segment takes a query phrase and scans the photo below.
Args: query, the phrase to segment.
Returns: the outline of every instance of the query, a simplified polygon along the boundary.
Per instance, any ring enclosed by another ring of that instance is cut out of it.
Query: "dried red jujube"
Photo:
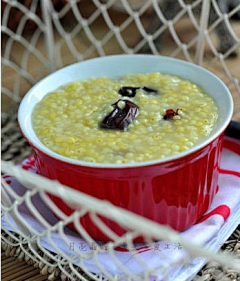
[[[125,131],[129,125],[138,114],[139,113],[139,109],[137,105],[132,102],[128,100],[121,100],[121,99],[112,105],[114,108],[112,112],[111,112],[102,120],[101,125],[100,123],[101,128],[108,129],[112,129]],[[118,102],[122,101],[125,103],[123,108],[118,107]]]
[[[175,112],[173,109],[169,109],[165,111],[167,112],[166,113],[163,117],[164,120],[172,120],[174,116],[179,115],[178,111],[180,110],[178,108]]]
[[[149,93],[158,94],[158,90],[143,86],[139,87],[123,86],[125,87],[121,87],[118,92],[120,95],[130,97],[135,97],[137,89],[141,89],[147,93]]]

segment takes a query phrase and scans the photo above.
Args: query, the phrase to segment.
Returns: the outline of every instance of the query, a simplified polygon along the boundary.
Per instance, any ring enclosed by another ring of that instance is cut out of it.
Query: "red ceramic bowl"
[[[57,71],[45,78],[34,86],[24,97],[20,106],[18,115],[20,127],[24,135],[32,146],[35,152],[38,173],[51,179],[56,179],[64,184],[98,198],[108,200],[117,206],[131,211],[162,224],[170,226],[175,230],[182,231],[196,222],[208,208],[217,190],[219,160],[221,151],[224,131],[231,120],[233,105],[231,94],[223,82],[210,72],[196,65],[183,61],[171,58],[148,55],[119,55],[99,58],[74,64]],[[133,164],[109,164],[89,163],[68,158],[55,153],[50,150],[41,143],[33,130],[31,122],[31,114],[34,107],[46,94],[64,84],[81,79],[106,76],[111,78],[130,73],[147,73],[155,71],[181,76],[197,84],[206,92],[215,99],[219,110],[219,118],[211,135],[189,150],[164,159]],[[106,241],[110,239],[91,221],[89,217],[85,216],[81,219],[81,223],[93,238]],[[101,218],[117,235],[122,235],[125,231],[115,223],[105,218]],[[74,211],[61,200],[52,196],[53,200],[59,208],[69,215]]]

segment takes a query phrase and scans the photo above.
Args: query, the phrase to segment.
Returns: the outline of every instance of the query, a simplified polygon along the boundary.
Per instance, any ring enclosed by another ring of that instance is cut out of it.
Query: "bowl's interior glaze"
[[[184,61],[167,57],[148,55],[116,55],[88,60],[71,65],[56,71],[39,82],[26,94],[21,103],[19,110],[18,118],[21,130],[31,144],[49,155],[53,157],[69,163],[78,164],[96,167],[120,167],[139,166],[169,161],[189,154],[203,147],[208,144],[218,136],[225,130],[231,119],[233,111],[233,103],[231,94],[226,86],[218,77],[201,67]],[[134,73],[148,73],[151,72],[160,72],[179,76],[192,82],[199,85],[205,92],[214,98],[219,110],[219,118],[211,135],[197,145],[190,149],[173,156],[169,156],[164,159],[132,164],[109,164],[89,163],[64,157],[53,152],[42,144],[36,135],[32,127],[31,120],[31,114],[34,107],[45,95],[63,85],[77,80],[95,77],[104,77],[113,78],[127,74]]]

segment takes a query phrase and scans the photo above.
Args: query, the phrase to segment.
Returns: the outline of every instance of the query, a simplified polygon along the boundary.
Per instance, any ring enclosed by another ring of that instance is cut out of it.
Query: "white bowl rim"
[[[200,66],[190,62],[183,60],[165,56],[159,56],[148,54],[121,54],[117,55],[113,55],[93,58],[86,60],[74,63],[57,70],[48,75],[39,81],[26,93],[21,102],[19,107],[18,114],[18,120],[20,128],[24,136],[31,145],[39,150],[45,154],[51,157],[64,162],[76,165],[89,167],[96,168],[131,168],[154,165],[164,163],[182,158],[196,152],[209,144],[213,141],[223,133],[230,122],[232,117],[233,111],[233,100],[231,94],[229,90],[222,80],[218,78],[215,74]],[[106,59],[111,59],[128,56],[128,58],[133,57],[153,57],[157,59],[163,59],[166,61],[180,63],[186,66],[192,67],[206,73],[221,84],[227,95],[228,100],[229,104],[229,110],[227,115],[219,130],[202,141],[198,143],[191,148],[187,150],[161,159],[157,159],[148,161],[125,163],[121,164],[109,163],[105,163],[87,162],[80,160],[73,159],[59,154],[54,152],[41,143],[40,139],[38,144],[36,143],[28,132],[26,126],[25,117],[23,113],[27,102],[31,95],[34,95],[34,91],[36,87],[45,82],[48,78],[79,64],[87,63],[91,61],[98,61]]]

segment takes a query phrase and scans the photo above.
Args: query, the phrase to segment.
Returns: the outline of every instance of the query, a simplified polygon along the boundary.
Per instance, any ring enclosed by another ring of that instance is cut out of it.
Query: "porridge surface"
[[[218,117],[218,110],[214,100],[195,84],[175,76],[157,73],[133,74],[114,80],[110,80],[106,78],[95,78],[74,82],[60,88],[48,94],[35,106],[32,116],[33,127],[37,135],[43,144],[56,153],[72,158],[88,162],[107,163],[128,163],[146,161],[163,158],[187,150],[199,142],[210,134]],[[117,106],[122,110],[126,105],[125,99],[138,106],[138,113],[125,130],[101,128],[101,121],[114,110],[114,105],[117,101]],[[141,88],[136,90],[136,95],[132,97],[121,96],[118,90],[125,86],[138,87],[149,87],[158,91],[158,93],[145,91]],[[166,118],[171,108],[176,114]]]

